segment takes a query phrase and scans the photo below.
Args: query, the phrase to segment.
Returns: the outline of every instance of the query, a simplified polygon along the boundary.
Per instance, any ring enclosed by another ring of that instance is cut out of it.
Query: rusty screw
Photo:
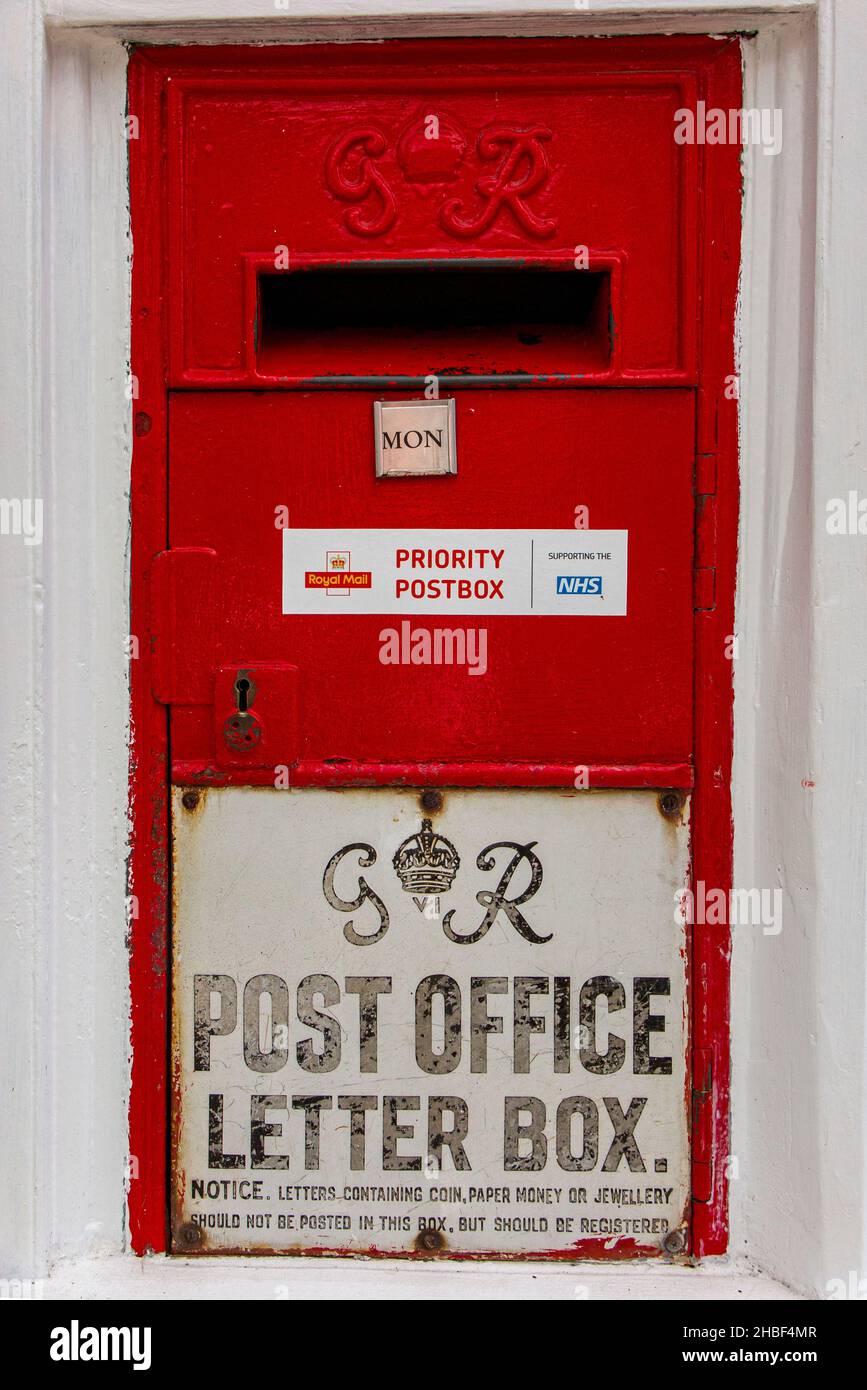
[[[184,808],[189,811],[193,811],[197,809],[199,802],[199,792],[192,790],[188,790],[183,793],[182,798],[182,804]]]
[[[445,1246],[445,1240],[441,1233],[432,1228],[428,1228],[421,1231],[416,1238],[415,1245],[417,1250],[433,1253],[441,1251]]]
[[[423,810],[436,813],[442,810],[444,799],[441,791],[434,789],[426,789],[421,796],[421,805]]]
[[[671,820],[679,817],[681,810],[681,797],[679,793],[675,791],[664,791],[659,794],[658,799],[658,806],[662,815]]]
[[[194,1249],[199,1247],[202,1243],[202,1231],[198,1226],[191,1222],[186,1222],[181,1225],[178,1230],[177,1235],[178,1244],[185,1249]]]
[[[662,1242],[664,1250],[669,1254],[674,1255],[682,1253],[686,1247],[686,1233],[683,1228],[675,1228],[666,1234]]]

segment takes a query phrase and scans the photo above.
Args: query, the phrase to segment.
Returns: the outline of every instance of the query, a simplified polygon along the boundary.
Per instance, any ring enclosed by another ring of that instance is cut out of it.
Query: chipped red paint
[[[167,1066],[168,922],[170,885],[167,712],[152,696],[153,660],[149,632],[148,576],[152,559],[167,543],[166,478],[167,396],[166,392],[164,296],[165,251],[159,196],[149,174],[162,158],[161,95],[154,71],[136,59],[130,65],[129,104],[140,120],[140,139],[129,142],[131,222],[135,230],[131,334],[131,366],[138,392],[133,413],[149,416],[149,428],[134,431],[131,488],[131,629],[138,642],[138,659],[130,662],[131,714],[130,791],[131,841],[128,890],[138,902],[130,932],[131,1052],[129,1223],[132,1246],[137,1253],[166,1249],[167,1155]]]
[[[724,145],[704,149],[705,210],[701,280],[700,342],[701,384],[698,395],[696,455],[696,566],[715,568],[715,607],[695,614],[695,784],[691,813],[693,878],[729,891],[732,883],[732,826],[731,775],[733,728],[733,686],[728,644],[734,631],[739,499],[738,428],[734,325],[737,304],[741,237],[741,172],[739,147]],[[728,1239],[727,1163],[730,1150],[730,938],[728,928],[695,926],[692,936],[691,1006],[693,1058],[693,1204],[691,1250],[697,1256],[724,1253]],[[723,43],[700,84],[709,106],[730,110],[742,107],[743,91],[740,45]],[[711,1066],[711,1086],[706,1090],[708,1059]]]
[[[592,386],[611,419],[635,417],[622,442],[644,458],[649,444],[645,419],[632,401],[649,385],[695,400],[695,616],[624,653],[623,639],[597,632],[599,669],[621,672],[623,700],[603,696],[583,710],[593,737],[569,764],[553,731],[541,759],[515,740],[514,762],[482,743],[474,756],[422,762],[397,746],[378,759],[336,758],[324,724],[306,723],[307,742],[289,778],[291,785],[574,786],[575,765],[587,765],[589,786],[694,787],[691,814],[694,876],[727,891],[731,882],[732,681],[725,641],[733,629],[738,499],[736,398],[725,386],[735,371],[733,336],[740,243],[740,166],[736,147],[679,147],[677,166],[660,158],[638,217],[631,103],[617,102],[606,138],[564,140],[548,107],[567,84],[573,102],[611,73],[650,103],[705,100],[709,108],[741,106],[741,66],[738,40],[654,39],[395,42],[377,46],[141,49],[130,60],[129,110],[139,118],[140,139],[129,142],[133,239],[132,371],[137,382],[132,479],[131,627],[141,654],[131,665],[131,892],[139,909],[131,922],[132,1043],[130,1229],[135,1251],[166,1249],[168,1205],[168,925],[171,882],[167,794],[170,780],[201,785],[262,782],[264,773],[219,770],[213,750],[214,709],[193,705],[173,711],[170,769],[167,709],[150,692],[178,672],[153,653],[149,580],[155,558],[170,547],[211,545],[196,505],[181,513],[170,537],[167,481],[169,389],[175,390],[176,414],[196,436],[201,402],[221,391],[264,390],[294,411],[292,392],[305,391],[309,402],[335,386],[348,395],[340,409],[352,419],[351,393],[372,392],[381,366],[361,333],[351,344],[350,369],[322,342],[303,372],[280,325],[265,343],[257,278],[274,235],[278,185],[261,174],[276,162],[276,132],[251,128],[249,111],[228,111],[240,152],[231,167],[237,199],[214,191],[192,225],[180,216],[188,191],[208,187],[207,122],[220,117],[196,102],[223,92],[230,104],[245,92],[289,84],[300,101],[328,87],[347,112],[340,130],[312,116],[310,150],[321,144],[330,163],[290,152],[303,269],[425,256],[438,274],[446,259],[495,257],[499,267],[563,273],[591,206],[599,228],[587,268],[603,286],[560,373],[555,358],[529,352],[526,378],[514,377],[515,359],[493,338],[480,346],[489,370],[449,361],[442,369],[449,392],[497,390],[497,409],[538,388],[555,386],[562,403]],[[727,1240],[725,1161],[728,1150],[728,939],[719,928],[696,927],[691,940],[693,1255],[720,1253]],[[431,197],[432,179],[454,171],[432,168],[407,123],[379,112],[376,134],[365,133],[369,102],[400,90],[410,71],[418,93],[448,91],[448,158],[463,150],[468,175],[441,200]],[[473,94],[492,71],[514,117],[510,130],[473,119]],[[640,1248],[625,1239],[609,1250],[593,1239],[549,1258],[631,1258]],[[631,503],[626,475],[613,499],[603,487],[591,502],[609,526]],[[495,524],[522,525],[525,494],[516,489]],[[563,180],[559,149],[582,152],[582,177]],[[376,389],[417,389],[417,379],[387,368]],[[182,130],[185,113],[204,124],[193,161]],[[367,163],[348,166],[336,141],[352,136]],[[262,592],[273,557],[250,574],[251,592]],[[271,645],[275,623],[257,659],[294,659]],[[542,525],[564,525],[553,496]],[[513,157],[530,126],[537,131],[521,161]],[[599,325],[603,307],[612,331],[607,345]],[[533,707],[537,729],[545,728],[542,700]],[[440,1253],[406,1251],[406,1258],[444,1258]],[[473,188],[487,174],[487,202]],[[411,362],[411,373],[423,372],[425,353]],[[503,686],[504,720],[513,692]],[[244,404],[221,406],[226,420]],[[673,186],[659,171],[678,168]],[[640,678],[642,699],[628,709]]]
[[[691,764],[587,765],[581,769],[582,783],[576,783],[576,765],[523,763],[361,763],[350,760],[336,759],[322,762],[300,761],[288,769],[286,785],[302,787],[325,786],[415,786],[420,784],[457,787],[546,787],[588,790],[621,787],[655,787],[692,788],[694,778]],[[192,761],[172,760],[172,782],[184,785],[274,785],[274,769],[227,770]]]
[[[442,1260],[450,1262],[474,1262],[492,1260],[514,1262],[526,1260],[572,1262],[583,1260],[600,1260],[620,1262],[660,1255],[658,1251],[642,1244],[631,1237],[622,1237],[609,1247],[607,1237],[575,1241],[572,1245],[533,1252],[531,1256],[494,1249],[487,1251],[452,1251],[448,1247],[435,1251],[412,1248],[404,1251],[386,1250],[370,1247],[361,1252],[356,1249],[304,1245],[290,1250],[283,1248],[277,1251],[248,1246],[220,1247],[218,1252],[209,1251],[205,1242],[199,1248],[184,1250],[184,1258],[200,1258],[214,1255],[259,1258],[282,1258],[297,1255],[331,1258],[354,1258],[400,1260]]]

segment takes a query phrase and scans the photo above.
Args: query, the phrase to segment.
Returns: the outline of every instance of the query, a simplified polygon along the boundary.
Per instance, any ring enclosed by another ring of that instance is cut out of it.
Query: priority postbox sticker
[[[412,613],[532,616],[624,616],[627,612],[627,530],[503,530],[499,531],[372,529],[345,530],[287,529],[283,531],[283,571],[282,610],[284,614],[346,615]]]

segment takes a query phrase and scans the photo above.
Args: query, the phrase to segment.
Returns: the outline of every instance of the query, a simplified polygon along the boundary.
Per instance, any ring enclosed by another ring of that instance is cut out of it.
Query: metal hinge
[[[717,458],[715,454],[697,455],[695,468],[694,605],[695,612],[713,611],[716,605],[716,472]]]
[[[696,567],[694,571],[694,611],[698,612],[711,611],[715,610],[716,592],[716,566],[706,566],[704,567]]]
[[[717,490],[717,453],[712,453],[696,454],[694,492],[697,498],[709,495],[715,495]]]
[[[213,703],[217,558],[216,550],[200,547],[181,547],[157,553],[152,562],[150,572],[150,619],[152,656],[152,690],[155,698],[163,704],[208,705]]]

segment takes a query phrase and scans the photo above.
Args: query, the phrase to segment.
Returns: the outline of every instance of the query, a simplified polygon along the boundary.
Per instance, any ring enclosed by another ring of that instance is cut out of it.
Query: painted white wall
[[[820,1282],[819,1076],[816,1049],[818,887],[814,823],[815,790],[801,784],[815,779],[812,729],[815,694],[812,639],[812,372],[814,351],[816,164],[814,145],[816,62],[814,45],[805,43],[801,26],[785,26],[758,37],[748,69],[748,104],[779,106],[784,112],[783,152],[774,160],[753,152],[748,158],[742,303],[741,410],[742,494],[737,622],[741,653],[736,665],[734,804],[736,883],[783,888],[783,931],[770,937],[753,928],[735,929],[733,957],[734,988],[733,1071],[736,1086],[732,1143],[737,1175],[732,1183],[733,1249],[744,1249],[799,1284]]]
[[[41,616],[43,548],[25,545],[22,538],[0,535],[0,592],[3,610],[0,675],[0,922],[4,999],[0,1014],[0,1086],[11,1173],[17,1174],[19,1190],[0,1203],[0,1264],[14,1271],[34,1272],[37,1237],[36,1112],[34,1102],[40,1058],[37,1049],[37,989],[44,961],[39,932],[39,866],[36,851],[41,829],[41,694],[38,690],[43,637]],[[3,143],[6,197],[0,201],[0,282],[4,285],[0,359],[0,497],[37,498],[42,495],[39,405],[42,375],[37,328],[36,268],[41,220],[38,193],[41,143],[38,137],[42,88],[42,46],[38,23],[27,5],[18,2],[5,9],[0,84],[0,137]]]
[[[737,1246],[750,1250],[763,1266],[802,1287],[825,1293],[827,1281],[867,1273],[865,981],[867,974],[864,755],[867,661],[864,594],[865,537],[831,537],[826,530],[827,501],[865,487],[864,394],[865,274],[861,242],[867,209],[863,56],[867,50],[867,9],[857,0],[828,0],[818,5],[815,50],[789,25],[759,37],[752,73],[757,103],[784,107],[785,149],[770,171],[753,155],[748,168],[744,312],[741,559],[738,604],[743,659],[736,669],[735,849],[738,883],[782,886],[786,901],[782,935],[735,941],[735,1153],[742,1161],[733,1201]]]
[[[867,9],[860,0],[596,0],[585,11],[568,0],[331,0],[292,0],[290,16],[261,0],[3,0],[0,102],[5,194],[0,210],[3,331],[0,341],[0,497],[44,497],[46,537],[41,548],[0,536],[3,618],[0,640],[0,925],[4,965],[0,1041],[4,1166],[16,1179],[0,1188],[0,1276],[35,1277],[59,1261],[58,1292],[141,1288],[142,1270],[123,1252],[128,1032],[125,942],[127,553],[130,438],[126,384],[129,306],[124,38],[304,41],[417,33],[551,33],[751,29],[744,60],[753,103],[784,108],[784,146],[777,159],[748,151],[742,321],[742,515],[735,729],[735,875],[738,886],[784,887],[786,912],[780,937],[740,930],[734,949],[733,1253],[807,1294],[824,1296],[827,1280],[867,1272],[865,821],[865,538],[828,536],[825,501],[866,486],[864,472],[865,267],[860,242],[867,219],[863,58],[867,50]],[[736,1260],[671,1282],[671,1271],[579,1271],[590,1295],[754,1296],[770,1285],[745,1273]],[[147,1291],[236,1294],[262,1289],[263,1273],[232,1261],[213,1268],[150,1261]],[[526,1296],[530,1282],[507,1271],[453,1277],[439,1269],[400,1286],[423,1296]],[[388,1297],[390,1271],[332,1269],[332,1293],[368,1277]],[[543,1276],[553,1296],[572,1296],[573,1270]],[[318,1273],[296,1263],[281,1281],[317,1289]]]

